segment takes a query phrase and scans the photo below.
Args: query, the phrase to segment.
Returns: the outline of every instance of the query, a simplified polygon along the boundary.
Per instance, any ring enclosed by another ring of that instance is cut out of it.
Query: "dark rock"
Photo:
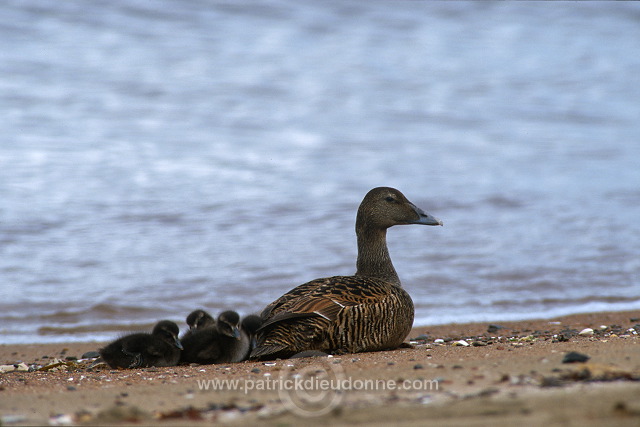
[[[640,317],[635,317],[637,318],[630,318],[630,322],[638,322],[640,321]]]
[[[430,339],[430,337],[429,336],[425,334],[421,334],[411,340],[420,341],[426,341]]]
[[[83,359],[97,358],[101,356],[100,355],[97,351],[89,351],[85,353],[80,357]]]
[[[423,365],[421,364],[415,364],[413,368],[416,370],[419,369],[423,369]]]
[[[259,373],[261,372],[259,368],[254,368],[250,371],[253,373]]]
[[[67,390],[71,391],[75,391],[78,389],[74,386],[71,386],[71,385],[67,387]]]
[[[488,327],[487,332],[492,333],[494,333],[501,329],[505,329],[506,328],[500,325],[490,324]]]
[[[486,346],[487,344],[487,343],[480,341],[473,341],[472,344],[472,346]]]
[[[563,335],[568,338],[577,336],[579,332],[579,331],[575,329],[566,328],[562,330],[561,330],[559,334],[559,335]]]
[[[570,352],[566,354],[565,353],[564,359],[563,357],[562,363],[583,363],[589,360],[590,358],[589,356],[581,353],[575,352]]]

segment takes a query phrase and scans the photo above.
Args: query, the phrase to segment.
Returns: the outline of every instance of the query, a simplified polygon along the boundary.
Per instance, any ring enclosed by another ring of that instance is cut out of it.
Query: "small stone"
[[[71,386],[71,385],[67,387],[67,390],[70,391],[75,391],[78,389],[74,386]]]
[[[96,358],[100,357],[100,354],[96,351],[88,351],[81,356],[82,359],[87,359]]]
[[[570,352],[566,354],[565,353],[564,359],[563,357],[562,363],[583,363],[589,360],[590,356],[581,353],[575,352]]]
[[[472,346],[477,346],[475,347],[481,346],[485,346],[488,344],[482,341],[473,341],[472,344]]]
[[[578,333],[578,335],[583,336],[590,336],[594,335],[594,330],[591,328],[586,328],[584,329]]]
[[[425,341],[429,339],[429,336],[425,334],[421,334],[414,338],[413,340],[420,341]]]
[[[421,364],[415,364],[413,368],[413,369],[417,370],[419,369],[423,369],[423,365]]]
[[[254,368],[250,371],[253,373],[259,373],[261,372],[259,368]]]
[[[463,340],[460,340],[455,342],[451,345],[456,346],[462,346],[466,347],[470,345],[467,341]]]
[[[600,330],[605,330],[609,327],[606,325],[601,325],[600,328]]]
[[[443,344],[445,342],[444,339],[436,339],[435,338],[434,343],[439,344]]]

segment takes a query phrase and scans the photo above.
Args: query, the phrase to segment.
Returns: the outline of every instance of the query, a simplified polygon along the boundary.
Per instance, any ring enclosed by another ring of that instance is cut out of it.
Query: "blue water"
[[[204,307],[215,313],[230,308],[245,314],[257,311],[290,288],[317,277],[354,273],[356,255],[354,221],[358,204],[369,189],[380,185],[398,187],[412,202],[444,221],[445,227],[394,227],[388,237],[393,263],[416,304],[416,324],[536,318],[596,310],[640,310],[640,4],[633,2],[532,3],[528,2],[302,1],[79,1],[16,0],[4,2],[0,14],[0,344],[110,339],[125,330],[146,328],[163,317],[181,322],[193,308]]]

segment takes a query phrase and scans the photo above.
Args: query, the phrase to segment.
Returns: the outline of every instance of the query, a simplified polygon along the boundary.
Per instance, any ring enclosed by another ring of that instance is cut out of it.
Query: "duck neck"
[[[357,228],[358,255],[356,276],[374,277],[388,282],[401,287],[400,281],[390,258],[386,241],[386,229]]]

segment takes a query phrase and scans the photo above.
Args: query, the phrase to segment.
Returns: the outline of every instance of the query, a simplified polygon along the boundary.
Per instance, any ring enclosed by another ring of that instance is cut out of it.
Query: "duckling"
[[[238,362],[244,360],[248,355],[250,343],[247,334],[243,334],[240,328],[240,317],[236,311],[226,311],[220,314],[214,327],[201,328],[191,331],[192,333],[186,336],[182,340],[182,344],[184,348],[180,361],[182,363],[188,363],[209,364]]]
[[[215,319],[207,312],[201,309],[193,310],[187,317],[186,322],[189,327],[189,331],[188,329],[180,340],[183,340],[195,332],[196,330],[210,328],[215,326]]]
[[[313,280],[291,290],[267,306],[261,313],[263,323],[258,332],[257,346],[252,352],[250,357],[256,359],[287,358],[304,351],[318,351],[337,354],[394,349],[401,345],[411,329],[414,317],[414,307],[411,297],[403,288],[389,255],[386,240],[387,229],[392,226],[405,224],[442,225],[442,221],[426,213],[414,205],[398,189],[379,187],[369,191],[361,202],[356,215],[356,231],[358,250],[355,276],[337,276]]]
[[[155,366],[159,367],[168,366],[175,366],[179,362],[182,345],[178,339],[179,329],[175,322],[164,320],[157,323],[151,333],[135,333],[120,338],[99,350],[101,359],[111,367],[123,369]]]
[[[262,319],[258,315],[252,314],[243,318],[241,326],[242,333],[246,335],[250,343],[248,352],[251,352],[257,345],[257,330],[261,327],[262,323]],[[247,358],[249,355],[247,353]]]
[[[192,312],[187,316],[186,321],[190,329],[199,329],[204,328],[211,327],[215,325],[215,319],[207,312],[201,309],[197,309]]]

